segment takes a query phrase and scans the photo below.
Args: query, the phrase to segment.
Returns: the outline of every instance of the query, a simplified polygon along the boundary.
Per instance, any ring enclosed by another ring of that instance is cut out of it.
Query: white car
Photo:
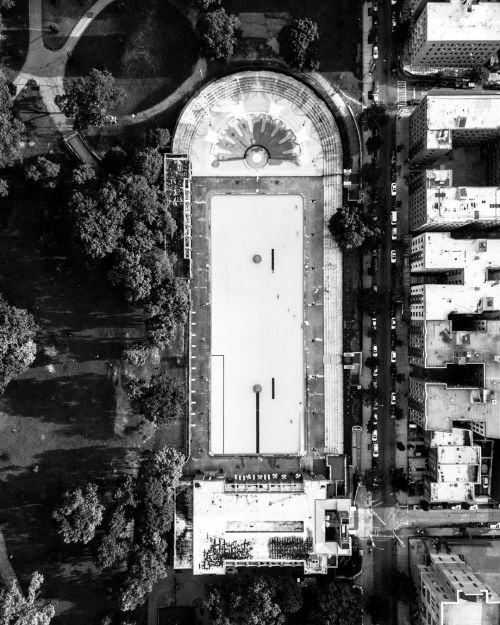
[[[373,411],[372,416],[373,421],[376,425],[378,422],[378,415],[377,411]]]
[[[459,510],[461,509],[461,505],[459,504],[454,505],[450,506],[450,509],[453,510]]]
[[[372,456],[375,458],[378,458],[379,456],[379,449],[378,442],[377,442],[373,444],[372,452]]]
[[[394,31],[397,27],[397,22],[396,17],[393,17],[392,20],[392,28]]]
[[[391,240],[397,240],[397,227],[392,227],[391,230]]]
[[[378,46],[374,45],[373,48],[373,59],[377,60],[379,56],[378,50]]]
[[[391,263],[395,264],[397,260],[396,254],[396,250],[394,249],[392,249],[391,252]]]
[[[391,184],[391,196],[396,196],[397,190],[396,184],[397,183],[393,182]]]
[[[482,484],[483,488],[487,488],[489,485],[489,477],[487,476],[483,476],[482,479]]]
[[[396,319],[397,318],[393,317],[391,319],[391,330],[395,330],[396,328]]]
[[[397,211],[391,211],[391,224],[392,226],[396,226],[397,225],[397,221],[398,215]]]
[[[396,399],[396,394],[395,392],[391,392],[391,405],[395,405],[396,403],[397,397]]]
[[[371,439],[372,437],[372,442],[374,442],[374,443],[378,441],[378,434],[377,430],[374,430],[373,429]]]
[[[378,367],[375,367],[373,371],[372,376],[374,378],[378,377]]]
[[[375,357],[379,356],[378,355],[378,348],[376,344],[373,344],[372,347],[372,355]]]
[[[377,321],[376,317],[372,317],[371,320],[372,328],[375,329],[377,328]]]
[[[392,350],[394,351],[391,351],[391,363],[395,363],[396,361],[396,351]]]

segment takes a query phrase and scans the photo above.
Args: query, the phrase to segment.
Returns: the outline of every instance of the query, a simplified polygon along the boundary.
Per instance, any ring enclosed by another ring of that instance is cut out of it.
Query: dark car
[[[392,62],[391,65],[391,72],[393,75],[397,74],[397,64],[396,62]]]

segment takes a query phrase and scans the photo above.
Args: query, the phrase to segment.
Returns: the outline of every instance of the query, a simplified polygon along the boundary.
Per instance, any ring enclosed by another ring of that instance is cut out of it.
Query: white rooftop
[[[435,501],[458,502],[470,501],[474,499],[474,486],[469,482],[463,481],[461,482],[429,482],[430,494],[430,501],[435,502]]]
[[[445,465],[451,465],[455,468],[462,465],[479,465],[481,458],[481,454],[480,447],[476,446],[462,446],[438,446],[435,451],[440,468],[444,468]]]
[[[452,430],[448,432],[442,431],[433,431],[429,433],[429,447],[437,447],[450,445],[451,446],[462,446],[465,444],[470,444],[472,440],[472,432],[473,431],[461,428],[452,428]]]
[[[450,270],[463,269],[463,286],[472,286],[480,292],[488,282],[487,278],[488,268],[500,268],[500,239],[460,239],[452,237],[451,232],[428,232],[412,238],[412,253],[421,251],[421,258],[415,258],[411,263],[411,272],[435,270]],[[447,291],[451,285],[443,285],[443,291]],[[432,317],[428,319],[445,319],[446,317]]]
[[[500,219],[500,187],[456,187],[442,186],[438,188],[434,186],[428,187],[426,193],[427,223],[435,223],[462,222],[466,223],[472,220],[493,220]]]
[[[427,16],[427,41],[472,41],[476,42],[487,41],[500,41],[500,3],[493,3],[473,4],[468,12],[460,0],[446,3],[436,2],[429,2],[424,10]]]
[[[493,282],[480,282],[482,283],[464,285],[456,284],[428,284],[411,286],[411,297],[421,293],[424,299],[423,320],[446,320],[451,313],[464,314],[476,314],[480,311],[481,301],[493,300],[493,308],[500,308],[500,284]],[[420,318],[415,315],[412,308],[412,319]]]
[[[304,480],[300,491],[267,491],[248,492],[231,490],[231,486],[244,486],[227,484],[222,480],[202,481],[194,482],[193,495],[193,574],[224,574],[226,561],[285,562],[291,560],[290,556],[272,557],[271,542],[297,544],[309,552],[326,557],[333,555],[350,555],[350,548],[342,550],[337,542],[325,542],[325,511],[335,509],[352,519],[350,499],[327,499],[327,480]],[[294,560],[305,560],[298,554]]]
[[[500,118],[498,111],[500,104],[500,94],[482,94],[466,95],[462,93],[454,95],[443,94],[439,95],[427,95],[424,106],[426,106],[427,144],[427,149],[450,149],[452,145],[452,131],[478,130],[495,129],[500,131]]]

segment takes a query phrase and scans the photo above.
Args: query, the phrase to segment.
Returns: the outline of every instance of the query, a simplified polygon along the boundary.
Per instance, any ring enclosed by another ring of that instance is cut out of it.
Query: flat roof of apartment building
[[[451,148],[451,132],[455,130],[463,131],[468,130],[485,130],[489,129],[500,130],[500,119],[498,115],[498,108],[500,104],[500,94],[474,94],[468,95],[461,93],[454,94],[437,94],[427,95],[422,106],[426,107],[427,149],[443,149],[447,150]],[[417,109],[415,115],[419,114]]]
[[[485,364],[487,377],[489,368],[496,365],[495,356],[500,357],[500,320],[484,320],[485,328],[480,331],[465,330],[452,331],[452,321],[446,320],[431,320],[425,322],[425,367],[432,368],[445,367],[449,364]]]
[[[411,296],[422,293],[424,301],[423,316],[422,320],[440,320],[447,319],[449,314],[478,314],[481,310],[481,303],[487,300],[492,301],[495,308],[500,307],[500,284],[489,281],[466,285],[456,284],[435,284],[413,285],[411,289]],[[412,310],[412,319],[417,318]],[[497,307],[494,302],[499,303]]]
[[[428,183],[426,190],[426,201],[427,221],[431,223],[454,223],[461,222],[465,223],[475,220],[493,220],[500,219],[500,187],[454,187]]]
[[[491,2],[479,4],[473,4],[469,12],[460,0],[455,0],[447,3],[431,2],[427,4],[422,15],[427,17],[427,30],[426,37],[428,41],[437,41],[448,42],[459,41],[463,42],[500,41],[500,2]]]

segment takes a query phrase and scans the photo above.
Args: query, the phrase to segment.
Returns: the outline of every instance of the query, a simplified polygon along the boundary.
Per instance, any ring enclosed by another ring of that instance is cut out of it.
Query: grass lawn
[[[95,0],[42,0],[43,36],[43,40],[46,47],[53,50],[61,48],[64,44],[80,18],[84,16],[88,9],[93,5]],[[55,25],[59,29],[57,33],[50,30],[50,25]]]
[[[188,77],[198,56],[197,43],[190,23],[184,15],[169,2],[151,0],[147,8],[138,0],[132,0],[124,11],[117,11],[114,4],[103,11],[91,24],[76,46],[67,67],[66,78],[87,75],[91,68],[108,69],[117,79],[117,83],[126,91],[126,97],[118,111],[121,115],[147,108],[164,98]]]
[[[52,509],[65,489],[94,479],[104,490],[119,473],[133,470],[143,448],[162,443],[184,448],[184,423],[161,428],[156,437],[146,443],[134,428],[138,418],[131,410],[122,386],[125,369],[120,357],[122,349],[143,337],[144,329],[138,311],[126,304],[120,293],[112,289],[103,273],[83,267],[74,270],[75,264],[63,256],[44,253],[39,247],[39,237],[44,231],[44,213],[51,208],[41,193],[26,187],[21,175],[12,175],[12,197],[1,204],[8,216],[6,226],[0,232],[0,290],[12,304],[28,308],[35,316],[40,327],[37,343],[37,360],[28,371],[10,384],[0,401],[0,482],[1,488],[0,521],[13,567],[22,582],[27,580],[33,570],[40,570],[45,577],[44,596],[59,601],[56,625],[96,625],[114,602],[110,578],[94,570],[91,558],[92,545],[87,548],[66,546],[56,536],[51,518]],[[183,356],[165,355],[156,370],[168,370],[174,375],[185,375]],[[141,373],[149,376],[153,367],[147,367]]]
[[[29,19],[28,10],[29,0],[18,0],[13,8],[9,10],[2,10],[2,18],[4,26],[0,40],[0,53],[2,69],[9,78],[13,79],[21,68],[23,64],[28,50],[29,40]]]
[[[309,0],[305,2],[301,0],[222,0],[227,12],[238,14],[244,12],[262,12],[270,17],[274,11],[279,13],[288,12],[292,18],[309,17],[318,23],[321,37],[319,52],[321,72],[340,72],[349,71],[354,72],[356,68],[357,47],[360,40],[360,0]]]

